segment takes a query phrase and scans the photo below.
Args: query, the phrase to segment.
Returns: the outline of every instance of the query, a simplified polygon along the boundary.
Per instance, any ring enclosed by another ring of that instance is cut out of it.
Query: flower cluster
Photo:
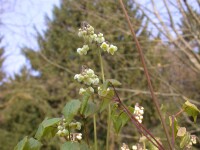
[[[89,46],[87,45],[83,45],[83,47],[82,48],[78,48],[77,51],[79,55],[86,55],[88,50],[89,50]]]
[[[89,92],[94,93],[94,89],[91,87],[87,87],[89,88],[80,88],[79,93],[81,95],[83,95],[85,92]]]
[[[94,31],[94,29],[91,25],[87,24],[85,25],[81,28],[79,30],[78,35],[79,37],[83,37],[84,39],[85,40],[91,43],[94,42],[100,43],[99,44],[104,42],[105,40],[105,39],[102,33],[95,34]]]
[[[58,130],[56,134],[61,137],[66,137],[68,140],[73,141],[80,141],[82,138],[82,134],[80,133],[70,133],[69,130],[75,129],[80,130],[81,128],[81,123],[79,122],[74,123],[72,122],[68,124],[65,119],[62,119],[62,120],[59,124],[57,128]]]
[[[83,38],[86,41],[90,43],[95,42],[100,45],[101,49],[102,49],[107,52],[113,55],[117,50],[117,47],[111,44],[112,45],[107,44],[105,41],[104,35],[101,33],[95,34],[94,29],[91,25],[85,23],[81,26],[83,27],[79,29],[78,36]],[[88,50],[89,50],[89,49],[88,45],[84,45],[83,48],[78,48],[77,51],[80,55],[86,55]]]
[[[187,148],[191,148],[193,144],[196,144],[197,143],[196,138],[196,136],[195,135],[191,135],[191,138],[189,144],[188,143]]]
[[[122,148],[121,146],[121,150],[130,150],[127,144],[123,143]]]
[[[138,121],[138,122],[142,123],[143,116],[144,112],[144,108],[138,105],[140,104],[136,103],[135,105],[134,112],[135,117]]]
[[[102,47],[100,48],[104,51],[106,51],[112,55],[117,51],[117,47],[111,44],[112,45],[110,45],[105,42],[103,42],[100,47]]]
[[[78,82],[82,82],[87,85],[92,85],[90,84],[97,85],[98,85],[99,81],[99,79],[97,75],[95,75],[94,71],[91,69],[84,69],[81,74],[76,74],[74,77],[74,79],[78,81]]]

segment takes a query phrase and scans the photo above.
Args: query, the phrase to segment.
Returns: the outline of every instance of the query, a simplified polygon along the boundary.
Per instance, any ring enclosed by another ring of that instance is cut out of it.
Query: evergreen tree
[[[18,77],[7,86],[8,89],[16,89],[16,93],[7,95],[7,100],[8,102],[12,101],[12,95],[13,97],[20,100],[14,100],[12,107],[9,107],[8,110],[4,109],[2,114],[7,114],[11,116],[1,127],[1,129],[14,129],[16,121],[18,126],[22,125],[22,119],[28,119],[27,124],[24,124],[23,132],[11,130],[10,134],[13,132],[19,136],[15,139],[21,138],[24,133],[32,134],[32,130],[37,129],[38,121],[44,119],[44,115],[55,115],[60,116],[60,112],[67,101],[78,97],[78,90],[79,85],[73,80],[74,75],[80,72],[81,67],[80,62],[89,67],[94,69],[100,77],[100,66],[97,54],[98,52],[94,46],[86,57],[81,57],[77,54],[76,49],[82,46],[82,41],[77,37],[77,32],[80,27],[82,22],[85,21],[92,25],[97,31],[103,33],[108,41],[114,41],[119,50],[115,57],[103,54],[103,62],[106,78],[113,78],[119,80],[123,84],[121,89],[128,88],[128,89],[147,90],[147,85],[136,48],[132,43],[132,39],[127,24],[124,20],[124,16],[121,9],[120,9],[118,1],[108,0],[63,0],[60,7],[55,7],[53,13],[53,20],[50,20],[47,16],[46,20],[48,28],[44,33],[44,35],[38,35],[39,52],[28,48],[24,48],[24,55],[29,59],[33,69],[39,72],[39,75],[35,77],[30,76],[26,71],[23,71],[22,76]],[[133,23],[140,42],[145,53],[147,59],[152,60],[151,65],[156,65],[162,59],[154,56],[153,53],[153,47],[157,44],[149,39],[149,34],[146,30],[147,24],[144,19],[144,17],[138,10],[131,1],[126,0],[129,10],[129,14]],[[141,95],[134,97],[134,94],[123,91],[119,92],[121,97],[127,105],[133,105],[137,102],[143,103],[140,105],[147,106],[152,105],[150,97]],[[146,117],[147,121],[152,128],[158,125],[158,120],[152,117],[155,116],[153,107],[147,109]],[[99,138],[102,139],[102,146],[104,145],[106,130],[99,127]],[[105,113],[98,117],[98,122],[105,123]],[[135,134],[132,127],[123,131],[125,133]],[[14,114],[12,112],[13,106],[18,108]],[[19,99],[15,94],[19,94],[22,90],[22,94]],[[31,120],[35,120],[35,124],[31,123]],[[92,138],[92,130],[89,130]],[[156,80],[155,84],[159,85]],[[90,121],[88,125],[90,127]],[[2,149],[6,149],[4,146]],[[31,113],[29,112],[33,109]]]

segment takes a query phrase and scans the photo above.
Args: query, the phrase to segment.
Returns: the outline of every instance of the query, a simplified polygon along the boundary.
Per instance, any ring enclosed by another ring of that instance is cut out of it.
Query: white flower
[[[102,33],[100,33],[97,35],[96,42],[100,44],[101,43],[105,42],[105,38],[104,38]]]
[[[74,77],[75,80],[79,78],[80,75],[78,74],[77,73]]]
[[[128,146],[128,144],[127,146],[124,142],[121,148],[121,150],[130,150]]]
[[[80,132],[77,136],[76,134],[76,139],[79,140],[83,139],[82,138],[82,134]]]
[[[89,76],[92,76],[94,73],[95,72],[91,69],[87,69],[86,72]]]
[[[107,49],[108,53],[109,53],[113,55],[117,50],[117,47],[111,44],[108,50]]]
[[[59,125],[57,128],[60,130],[64,129],[63,128],[63,127]]]
[[[89,34],[94,34],[94,28],[90,25],[87,26],[87,32],[88,30]]]
[[[99,78],[95,78],[92,82],[92,84],[97,85],[98,85],[99,81]]]
[[[88,88],[91,93],[94,93],[94,89],[91,87]]]
[[[142,116],[144,114],[144,110],[142,109],[140,109],[139,112]]]
[[[83,88],[80,88],[79,93],[81,95],[87,91]]]
[[[135,106],[134,113],[135,117],[138,121],[138,122],[142,123],[143,116],[144,112],[144,108],[138,105],[140,104],[136,103]]]
[[[83,45],[82,49],[85,51],[88,51],[89,50],[89,46],[87,45]]]
[[[133,145],[132,148],[132,150],[137,150],[137,146],[135,145]]]
[[[102,48],[100,49],[104,49],[102,50],[107,51],[109,47],[109,45],[105,42],[103,42],[100,47]]]
[[[56,134],[60,136],[61,136],[62,132],[63,131],[59,130],[58,131]]]
[[[65,135],[69,134],[67,133],[69,132],[65,129],[61,132]]]
[[[76,122],[76,129],[79,130],[81,129],[81,123],[80,122]]]
[[[99,79],[97,75],[95,75],[94,71],[91,69],[85,69],[81,74],[75,75],[74,79],[77,80],[79,81],[77,82],[82,82],[87,85],[92,85],[90,84],[97,85],[98,85],[99,81]]]
[[[78,54],[79,52],[79,55],[86,55],[88,50],[89,50],[89,46],[87,45],[83,45],[83,47],[82,48],[78,48],[77,51]]]

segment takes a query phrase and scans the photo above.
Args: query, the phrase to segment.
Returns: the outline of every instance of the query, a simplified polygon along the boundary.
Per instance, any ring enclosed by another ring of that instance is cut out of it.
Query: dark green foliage
[[[46,117],[52,116],[59,117],[62,109],[69,100],[78,98],[78,91],[81,85],[76,83],[73,78],[75,74],[80,72],[81,65],[85,65],[93,69],[100,77],[100,64],[98,60],[96,47],[91,46],[92,50],[85,57],[81,57],[77,54],[76,49],[83,46],[83,41],[77,37],[77,33],[82,21],[86,21],[94,27],[97,32],[103,33],[106,39],[118,47],[118,52],[113,56],[103,52],[103,63],[105,71],[105,75],[106,79],[116,79],[122,83],[121,88],[147,90],[147,85],[135,45],[133,44],[127,24],[124,20],[124,16],[121,9],[120,10],[118,1],[108,0],[63,0],[61,7],[55,7],[53,13],[53,21],[46,17],[46,22],[48,29],[44,32],[44,36],[40,35],[37,38],[39,46],[39,52],[28,48],[24,48],[24,55],[28,58],[33,69],[39,72],[39,75],[35,77],[30,76],[29,72],[24,69],[21,76],[16,76],[15,80],[11,80],[11,83],[7,83],[4,89],[4,101],[5,107],[1,110],[0,117],[3,117],[3,121],[0,122],[0,129],[5,130],[5,134],[13,137],[13,143],[2,140],[0,144],[2,150],[14,147],[17,141],[26,135],[34,135],[39,124]],[[154,59],[151,65],[155,65],[162,60],[153,55],[153,48],[156,42],[150,41],[146,29],[148,22],[145,22],[144,17],[133,4],[129,1],[129,15],[136,31],[145,54],[149,60]],[[121,99],[126,99],[125,103],[132,106],[137,102],[141,102],[148,107],[146,115],[151,117],[150,121],[155,121],[156,126],[159,122],[155,118],[153,107],[148,96],[139,95],[137,98],[133,97],[133,93],[123,92],[119,92]],[[94,110],[90,108],[97,104],[86,101],[84,105],[82,103],[80,112],[86,116],[90,116]],[[100,126],[97,130],[100,140],[98,141],[104,145],[105,137],[105,129]],[[97,120],[105,126],[107,114],[103,113]],[[101,110],[105,109],[112,99],[107,99],[106,103],[101,104]],[[133,134],[134,130],[129,131],[125,129],[123,132]],[[159,89],[159,85],[157,80],[155,88]],[[89,130],[92,126],[91,122],[88,122]],[[64,115],[73,115],[63,111]],[[108,96],[113,97],[113,90]],[[93,140],[92,133],[88,136]],[[4,139],[4,135],[1,135],[0,139]],[[1,145],[4,141],[6,146]],[[48,149],[53,149],[54,146]]]

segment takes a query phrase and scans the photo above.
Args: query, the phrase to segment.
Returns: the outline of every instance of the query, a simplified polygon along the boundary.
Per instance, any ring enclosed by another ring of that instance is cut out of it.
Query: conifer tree
[[[23,116],[28,114],[28,107],[26,102],[18,106],[23,108],[23,115],[20,115],[17,109],[15,115],[20,119],[24,117],[31,120],[40,116],[39,120],[44,118],[44,114],[59,116],[60,112],[67,101],[78,97],[78,84],[73,81],[73,78],[76,73],[80,72],[81,67],[80,62],[84,62],[84,65],[91,68],[95,68],[95,72],[100,75],[100,65],[98,59],[96,47],[92,47],[93,50],[88,52],[87,57],[79,57],[76,51],[77,47],[82,47],[82,41],[77,37],[77,32],[80,27],[82,22],[85,21],[92,25],[99,32],[104,33],[107,41],[114,41],[120,52],[114,57],[106,55],[103,55],[103,62],[105,73],[107,79],[112,78],[119,80],[122,84],[121,90],[125,88],[129,89],[146,90],[147,86],[143,71],[141,68],[141,64],[135,47],[132,43],[132,39],[123,15],[122,11],[119,7],[118,1],[108,0],[63,0],[60,7],[55,6],[52,20],[46,17],[46,23],[48,27],[47,31],[44,31],[44,35],[38,34],[37,40],[39,47],[39,51],[27,48],[24,48],[24,54],[30,61],[33,70],[38,71],[38,75],[34,77],[30,76],[29,72],[24,71],[22,75],[14,80],[10,86],[16,89],[20,88],[23,93],[28,95],[28,98],[23,96],[20,98],[25,100],[30,98],[33,100],[31,103],[34,110],[32,116]],[[147,59],[156,59],[150,63],[157,66],[157,62],[161,61],[160,58],[153,57],[153,47],[157,44],[149,39],[149,34],[146,30],[148,24],[145,20],[143,15],[134,5],[134,4],[127,0],[126,2],[129,8],[129,14],[134,25],[137,34]],[[134,97],[134,94],[123,91],[119,91],[120,95],[128,105],[133,105],[137,102],[141,102],[143,106],[152,104],[149,96],[138,95],[138,97]],[[152,124],[157,125],[157,121],[153,118],[148,116],[154,116],[154,110],[150,107],[147,111],[147,122],[149,120],[152,128]],[[27,128],[22,131],[31,135],[30,128],[35,129],[38,127],[38,123],[34,123],[34,127],[28,125],[30,122],[26,124]],[[106,130],[99,127],[99,136],[102,140],[102,144],[105,140]],[[15,121],[12,116],[10,120],[6,122],[5,127],[8,123],[13,129]],[[106,114],[104,114],[99,117],[98,121],[104,124]],[[23,135],[17,131],[14,133],[20,136],[15,138],[19,138]],[[3,112],[11,115],[11,110]],[[130,129],[126,129],[126,133],[130,131]],[[92,130],[90,130],[91,136],[92,138]],[[155,84],[159,85],[156,80]],[[22,122],[18,122],[19,126]],[[135,132],[131,129],[131,133]],[[88,125],[90,127],[90,121]]]

